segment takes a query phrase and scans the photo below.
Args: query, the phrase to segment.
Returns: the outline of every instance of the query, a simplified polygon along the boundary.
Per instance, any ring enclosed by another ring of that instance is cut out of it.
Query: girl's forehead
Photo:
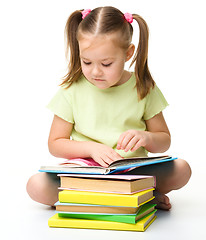
[[[110,44],[110,41],[107,41],[104,37],[94,36],[90,35],[92,36],[87,36],[83,37],[78,41],[79,43],[80,48],[85,49],[101,46],[104,43]]]
[[[117,37],[117,35],[111,34],[94,35],[90,34],[82,34],[80,38],[78,39],[80,50],[81,51],[89,49],[100,48],[98,47],[111,48],[120,48],[117,43],[118,42]]]

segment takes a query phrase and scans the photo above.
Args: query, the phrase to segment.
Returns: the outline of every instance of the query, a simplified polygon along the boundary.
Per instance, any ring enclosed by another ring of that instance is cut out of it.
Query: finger
[[[104,163],[109,164],[109,165],[115,161],[122,159],[122,157],[116,152],[114,151],[116,150],[112,150],[112,151],[108,153],[108,154],[103,156],[102,159],[104,162]]]
[[[102,158],[98,158],[94,160],[99,163],[102,167],[108,167],[108,165]]]
[[[124,151],[127,152],[131,149],[137,144],[139,140],[137,136],[134,136],[128,143],[125,148]]]
[[[117,149],[120,150],[121,150],[122,144],[122,142],[124,138],[127,133],[125,132],[121,134],[118,140],[117,145]]]
[[[131,148],[132,153],[133,152],[137,150],[138,149],[143,146],[143,144],[142,140],[140,140],[133,146],[135,147]]]
[[[112,162],[118,160],[123,159],[123,157],[116,152],[114,152],[116,151],[112,152]]]
[[[124,150],[130,141],[133,139],[134,135],[130,133],[127,133],[127,136],[126,134],[122,141],[121,145],[121,149]]]
[[[113,162],[114,161],[112,157],[112,154],[108,156],[107,155],[103,156],[102,159],[103,160],[106,165],[107,163],[107,166]]]

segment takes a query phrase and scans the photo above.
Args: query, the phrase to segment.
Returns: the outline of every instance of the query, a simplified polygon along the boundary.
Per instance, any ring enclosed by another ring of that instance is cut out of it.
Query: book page
[[[158,160],[160,161],[166,159],[171,158],[171,157],[167,155],[167,156],[150,157],[141,157],[126,159],[118,160],[110,164],[109,167],[114,167],[130,165],[135,164],[142,163],[140,164],[147,163],[153,161],[158,161]]]

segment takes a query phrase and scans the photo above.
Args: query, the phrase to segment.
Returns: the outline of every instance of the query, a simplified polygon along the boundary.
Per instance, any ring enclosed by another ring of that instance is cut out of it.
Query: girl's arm
[[[89,155],[87,151],[87,148],[83,142],[77,143],[79,142],[75,142],[75,144],[70,140],[70,136],[73,128],[73,124],[66,121],[55,115],[54,116],[53,121],[51,126],[50,133],[48,141],[48,145],[50,153],[56,157],[65,158],[73,158],[77,157],[77,152],[79,155],[78,157],[89,157]]]
[[[170,146],[171,139],[170,137],[170,133],[162,113],[161,111],[160,113],[156,115],[152,118],[148,120],[146,120],[147,131],[128,130],[122,134],[121,135],[118,141],[117,149],[121,149],[127,152],[128,150],[134,151],[138,149],[140,147],[145,147],[146,150],[153,153],[161,153],[167,151]]]
[[[70,136],[73,128],[73,124],[66,121],[55,115],[52,124],[48,141],[48,145],[50,153],[55,156],[58,157],[67,159],[71,158],[92,158],[101,165],[107,167],[109,163],[113,162],[113,161],[121,158],[122,157],[118,154],[111,148],[105,145],[96,142],[88,141],[78,141],[70,140]]]
[[[149,133],[149,140],[147,144],[147,149],[149,152],[156,153],[161,153],[166,151],[169,149],[171,142],[171,136],[162,112],[159,113],[152,118],[146,121],[147,128]]]

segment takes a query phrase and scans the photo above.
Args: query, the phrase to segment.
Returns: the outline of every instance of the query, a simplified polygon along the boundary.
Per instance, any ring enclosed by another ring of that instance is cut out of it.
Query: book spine
[[[57,215],[59,214],[55,215],[49,219],[48,223],[49,227],[54,227],[77,228],[96,229],[115,230],[119,230],[138,231],[143,231],[155,220],[156,216],[153,214],[134,224],[123,223],[115,222],[104,221],[96,220],[79,219],[67,218],[62,218]],[[148,222],[148,224],[147,225],[144,223]]]
[[[64,190],[60,192],[59,193],[59,201],[63,203],[75,203],[94,204],[105,205],[116,206],[120,206],[137,207],[141,204],[138,203],[139,196],[138,194],[126,195],[122,194],[102,193],[90,192],[76,191],[68,190]],[[152,191],[153,189],[150,190],[144,191],[143,190],[142,194],[149,192],[147,191]]]
[[[150,187],[136,191],[133,191],[133,190],[129,192],[120,192],[114,191],[116,192],[112,191],[104,191],[96,190],[92,190],[92,192],[101,193],[107,193],[118,194],[131,195],[135,193],[141,192],[147,190],[152,189],[155,187],[153,186],[151,187]],[[91,190],[82,189],[72,188],[62,187],[58,187],[59,190],[71,190],[80,191],[87,192],[91,192]]]
[[[63,192],[59,192],[59,201],[62,202],[80,203],[91,204],[107,205],[114,206],[126,206],[137,207],[138,205],[138,198],[131,195],[129,197],[126,195],[101,193],[87,192],[74,191],[66,190],[61,191]]]

